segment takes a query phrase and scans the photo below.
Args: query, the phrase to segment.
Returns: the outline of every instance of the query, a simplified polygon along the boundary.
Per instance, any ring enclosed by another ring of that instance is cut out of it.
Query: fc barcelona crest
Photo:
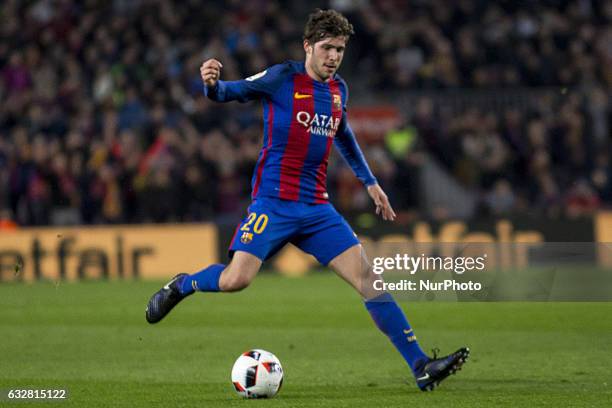
[[[335,109],[340,110],[341,108],[341,96],[336,94],[334,94],[333,97],[333,104]]]
[[[241,237],[240,241],[244,244],[248,244],[252,242],[253,238],[253,233],[248,232],[244,232]]]

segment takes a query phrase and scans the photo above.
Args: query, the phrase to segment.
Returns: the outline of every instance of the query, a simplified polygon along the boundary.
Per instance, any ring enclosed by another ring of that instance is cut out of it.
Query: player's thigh
[[[360,243],[351,247],[340,254],[330,261],[329,265],[336,273],[353,287],[365,299],[371,299],[383,293],[375,288],[374,282],[380,278],[374,274],[364,249]]]
[[[231,261],[221,274],[219,282],[219,286],[222,291],[234,291],[243,289],[249,285],[255,277],[260,269],[263,262],[256,256],[250,253],[242,251],[236,251]]]
[[[304,218],[302,227],[299,234],[293,237],[291,242],[303,251],[314,256],[321,265],[327,266],[330,261],[350,248],[360,243],[356,235],[343,217],[335,210],[331,204],[313,206]]]

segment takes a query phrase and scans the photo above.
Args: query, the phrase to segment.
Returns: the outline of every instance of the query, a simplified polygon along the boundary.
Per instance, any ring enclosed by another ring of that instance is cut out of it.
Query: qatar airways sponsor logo
[[[296,115],[297,122],[309,129],[311,135],[316,135],[330,137],[334,137],[340,122],[340,118],[334,118],[333,116],[315,113],[313,116],[309,112],[303,111],[299,111]]]

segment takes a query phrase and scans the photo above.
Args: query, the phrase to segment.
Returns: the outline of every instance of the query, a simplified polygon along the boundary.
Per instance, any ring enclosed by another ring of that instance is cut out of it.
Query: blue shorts
[[[331,204],[310,204],[265,197],[261,197],[252,202],[247,211],[247,216],[238,226],[231,241],[229,251],[230,259],[235,251],[244,251],[254,255],[263,261],[267,260],[288,243],[292,243],[305,252],[314,256],[321,264],[325,265],[349,248],[359,243],[357,237],[346,221]]]

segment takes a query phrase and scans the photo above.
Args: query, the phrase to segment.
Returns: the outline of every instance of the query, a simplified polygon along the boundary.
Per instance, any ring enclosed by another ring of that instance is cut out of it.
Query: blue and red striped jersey
[[[308,203],[328,203],[327,182],[327,166],[332,143],[334,143],[357,177],[367,186],[375,184],[376,180],[369,168],[347,119],[346,108],[348,89],[344,80],[337,74],[327,82],[320,82],[313,79],[306,73],[304,62],[288,61],[269,68],[244,80],[234,81],[218,81],[214,88],[204,87],[204,92],[210,99],[221,102],[236,100],[242,102],[258,99],[263,101],[264,129],[263,145],[252,177],[252,198],[271,197]]]

